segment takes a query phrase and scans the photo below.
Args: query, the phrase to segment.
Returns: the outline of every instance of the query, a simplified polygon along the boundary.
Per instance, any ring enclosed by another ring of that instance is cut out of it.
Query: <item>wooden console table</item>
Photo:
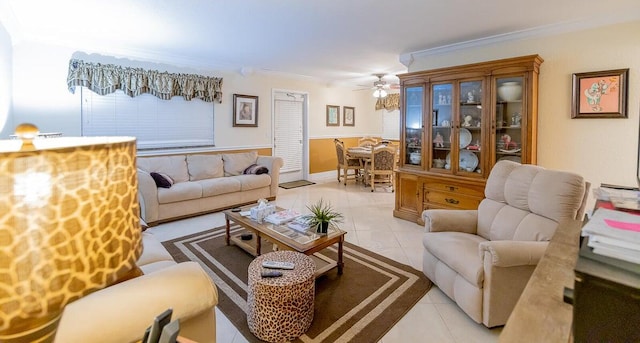
[[[543,257],[538,264],[507,322],[499,338],[499,342],[570,342],[572,329],[573,307],[563,302],[563,295],[564,287],[574,288],[574,270],[578,257],[580,232],[582,227],[582,222],[577,220],[561,222],[558,227],[547,248]]]

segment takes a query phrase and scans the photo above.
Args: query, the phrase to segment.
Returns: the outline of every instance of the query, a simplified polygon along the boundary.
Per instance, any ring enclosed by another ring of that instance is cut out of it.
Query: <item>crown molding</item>
[[[504,42],[556,35],[621,23],[633,21],[640,19],[640,13],[618,13],[600,16],[596,19],[592,18],[543,26],[522,30],[456,43],[441,46],[402,54],[399,57],[400,62],[408,68],[418,58],[448,53],[471,48],[491,45]]]

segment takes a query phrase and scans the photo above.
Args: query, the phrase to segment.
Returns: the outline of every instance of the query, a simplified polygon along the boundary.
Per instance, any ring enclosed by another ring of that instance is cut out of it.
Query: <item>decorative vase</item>
[[[500,98],[504,101],[517,101],[521,100],[522,91],[522,87],[519,82],[505,82],[500,86],[498,87],[497,91]]]
[[[410,163],[415,165],[420,164],[421,160],[421,153],[419,152],[414,152],[410,154]]]
[[[320,234],[321,235],[327,235],[328,232],[329,222],[322,222],[318,224],[316,228],[316,233]]]

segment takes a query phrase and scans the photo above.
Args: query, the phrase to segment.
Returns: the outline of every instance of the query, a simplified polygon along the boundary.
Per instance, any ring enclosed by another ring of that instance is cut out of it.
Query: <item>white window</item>
[[[81,86],[82,136],[136,136],[138,150],[187,148],[209,147],[214,145],[214,106],[212,102],[205,102],[199,99],[188,101],[179,96],[175,96],[170,100],[162,100],[150,94],[144,94],[131,98],[120,90],[105,96],[101,96]]]

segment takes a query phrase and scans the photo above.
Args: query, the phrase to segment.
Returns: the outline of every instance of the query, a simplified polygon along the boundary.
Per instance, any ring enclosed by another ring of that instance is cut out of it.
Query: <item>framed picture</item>
[[[243,95],[239,94],[233,94],[233,127],[258,127],[258,96]]]
[[[628,118],[627,109],[628,74],[629,69],[614,70],[573,74],[572,111],[571,118]]]
[[[355,109],[354,107],[350,107],[344,106],[343,109],[343,126],[355,126]]]
[[[340,106],[331,105],[327,105],[326,108],[326,126],[339,126],[340,124]]]

